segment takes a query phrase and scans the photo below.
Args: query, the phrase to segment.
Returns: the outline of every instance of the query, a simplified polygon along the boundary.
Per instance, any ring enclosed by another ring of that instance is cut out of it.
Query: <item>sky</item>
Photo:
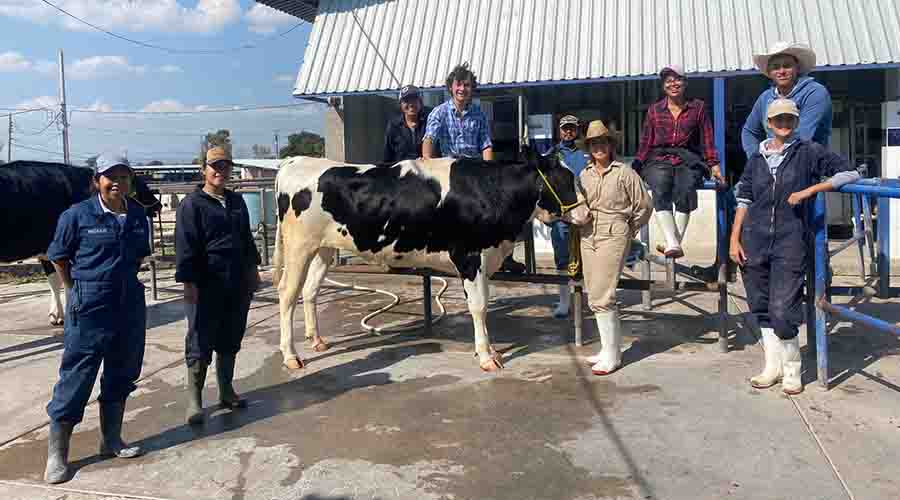
[[[292,91],[312,25],[249,0],[46,0],[83,20],[124,37],[176,51],[149,48],[119,39],[78,22],[39,0],[0,0],[0,131],[0,158],[6,159],[8,112],[13,109],[48,108],[52,109],[14,115],[12,158],[61,162],[63,149],[58,116],[58,50],[64,49],[72,163],[81,164],[86,158],[103,152],[126,150],[132,162],[160,161],[189,163],[197,154],[204,133],[222,128],[230,128],[236,157],[249,157],[253,144],[272,146],[276,131],[283,147],[289,134],[304,130],[322,133],[322,105],[292,98]],[[157,112],[202,111],[288,104],[301,105],[276,109],[217,113],[161,114]],[[215,54],[179,53],[186,51],[211,51]],[[249,44],[258,48],[236,49]]]

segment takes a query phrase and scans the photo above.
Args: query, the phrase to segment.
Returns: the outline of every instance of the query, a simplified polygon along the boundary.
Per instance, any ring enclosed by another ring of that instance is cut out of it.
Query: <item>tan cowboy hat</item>
[[[591,142],[598,139],[605,138],[610,142],[616,144],[617,140],[616,134],[612,133],[601,120],[594,120],[589,123],[583,142],[585,148],[588,148]]]
[[[759,54],[753,56],[753,60],[759,70],[764,74],[768,76],[767,68],[769,60],[773,57],[780,54],[787,54],[796,58],[798,62],[798,73],[805,74],[811,71],[816,66],[816,56],[813,50],[807,45],[802,43],[786,42],[781,41],[774,44],[767,53]]]

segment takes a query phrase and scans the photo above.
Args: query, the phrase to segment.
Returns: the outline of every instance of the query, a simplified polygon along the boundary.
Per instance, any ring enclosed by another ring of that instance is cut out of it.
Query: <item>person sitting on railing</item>
[[[750,379],[753,388],[768,388],[781,381],[783,393],[791,395],[803,392],[798,332],[803,316],[803,289],[809,257],[807,253],[808,222],[803,202],[821,192],[834,190],[859,178],[859,174],[846,159],[818,144],[795,136],[800,114],[796,103],[789,99],[776,99],[767,107],[768,125],[774,137],[763,141],[750,159],[741,177],[737,197],[738,204],[730,242],[730,258],[741,267],[751,313],[755,316],[761,329],[766,366],[761,374]]]
[[[594,312],[601,341],[601,352],[587,359],[595,375],[605,375],[616,370],[621,365],[621,331],[616,302],[616,288],[633,237],[648,221],[653,211],[651,198],[639,176],[629,167],[615,159],[616,140],[601,120],[590,122],[585,138],[585,147],[591,153],[588,163],[578,177],[579,200],[584,200],[590,215],[588,220],[572,221],[580,225],[580,248],[584,279],[590,309]]]
[[[701,99],[686,99],[687,78],[684,71],[678,66],[670,65],[662,69],[659,74],[665,96],[648,108],[642,131],[639,148],[632,166],[649,185],[653,195],[656,220],[664,236],[665,244],[656,248],[667,257],[679,258],[684,255],[681,245],[692,213],[698,204],[697,188],[702,186],[704,177],[711,177],[720,183],[724,183],[719,167],[719,162],[711,123]]]

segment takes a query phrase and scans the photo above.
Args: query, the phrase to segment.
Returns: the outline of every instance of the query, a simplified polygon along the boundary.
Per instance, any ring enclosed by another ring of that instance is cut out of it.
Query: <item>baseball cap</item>
[[[799,111],[795,102],[790,99],[774,99],[769,105],[767,111],[767,118],[772,118],[779,115],[786,114],[799,117]]]
[[[406,85],[401,88],[399,94],[399,99],[402,100],[406,99],[406,98],[419,96],[419,89],[414,85]]]
[[[219,146],[208,149],[206,156],[206,164],[211,165],[219,161],[227,161],[232,162],[232,157],[231,152],[222,147]]]
[[[577,117],[570,115],[565,115],[560,119],[559,124],[560,128],[567,125],[573,125],[577,127],[580,123]]]
[[[117,166],[123,166],[131,170],[130,163],[125,152],[109,152],[101,154],[96,161],[95,173],[99,175]]]
[[[686,78],[685,72],[681,66],[677,65],[667,65],[660,70],[659,75],[660,79],[665,79],[668,75],[672,74],[681,78]]]

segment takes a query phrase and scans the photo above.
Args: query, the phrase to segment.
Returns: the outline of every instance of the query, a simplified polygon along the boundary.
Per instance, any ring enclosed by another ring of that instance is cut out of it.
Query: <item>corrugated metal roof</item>
[[[259,0],[257,3],[263,4],[311,23],[315,21],[319,0]]]
[[[307,96],[385,91],[410,82],[423,88],[442,87],[446,75],[456,63],[469,61],[481,85],[517,84],[640,77],[655,74],[664,64],[680,64],[689,74],[753,70],[752,56],[781,40],[806,42],[816,51],[819,66],[900,63],[900,0],[384,0],[320,0],[316,19],[293,94]],[[269,5],[290,0],[263,0]]]

